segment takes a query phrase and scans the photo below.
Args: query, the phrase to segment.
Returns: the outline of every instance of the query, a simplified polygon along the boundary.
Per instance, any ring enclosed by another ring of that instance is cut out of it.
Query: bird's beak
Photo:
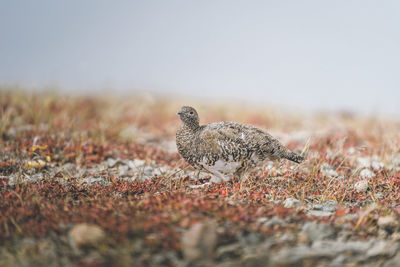
[[[180,115],[182,114],[182,111],[180,110],[175,114]]]

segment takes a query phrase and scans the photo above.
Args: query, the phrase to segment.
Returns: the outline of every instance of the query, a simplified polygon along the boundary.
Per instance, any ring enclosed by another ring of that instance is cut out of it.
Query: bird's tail
[[[285,154],[285,158],[289,160],[294,162],[299,163],[303,162],[305,159],[304,157],[298,154],[291,151],[288,151],[286,155]]]

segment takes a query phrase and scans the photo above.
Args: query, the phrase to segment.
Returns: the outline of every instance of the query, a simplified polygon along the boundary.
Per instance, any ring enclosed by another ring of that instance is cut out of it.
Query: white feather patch
[[[202,163],[203,167],[212,172],[217,171],[215,172],[229,173],[233,174],[236,170],[241,164],[240,162],[229,161],[217,160],[214,165],[211,166],[207,165],[205,160],[203,160]]]

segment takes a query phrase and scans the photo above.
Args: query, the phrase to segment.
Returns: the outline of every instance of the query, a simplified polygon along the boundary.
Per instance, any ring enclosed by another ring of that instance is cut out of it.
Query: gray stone
[[[315,204],[312,206],[313,210],[319,210],[329,212],[335,212],[337,210],[338,202],[334,200],[329,200],[324,202],[316,204]]]
[[[123,161],[121,159],[117,159],[109,158],[106,161],[106,165],[111,168],[116,166],[118,164],[123,164]]]
[[[19,174],[15,173],[13,175],[12,173],[9,177],[8,175],[8,185],[12,186],[18,183],[19,181],[18,176],[19,178]]]
[[[298,199],[294,198],[287,198],[283,203],[284,207],[288,208],[292,208],[300,206],[300,201]]]
[[[61,168],[63,170],[61,171],[67,174],[72,175],[76,173],[77,171],[77,166],[75,164],[69,163],[64,164]]]
[[[120,176],[124,177],[128,175],[128,171],[129,167],[125,165],[122,165],[118,166],[119,177]]]
[[[372,257],[381,256],[391,257],[396,253],[399,248],[399,244],[398,243],[381,240],[377,240],[379,241],[374,242],[372,247],[368,250],[366,254],[368,257]]]
[[[326,211],[320,210],[311,210],[307,212],[308,217],[309,216],[324,217],[325,217],[333,215],[333,212]]]
[[[397,252],[396,256],[387,261],[383,264],[383,267],[398,267],[400,262],[400,251],[398,252]]]
[[[43,173],[38,173],[31,176],[27,175],[25,175],[24,180],[25,181],[29,183],[34,183],[43,178],[44,177]]]
[[[270,227],[268,226],[281,225],[285,223],[285,221],[284,220],[278,217],[275,216],[273,217],[272,218],[268,220],[263,223],[263,226],[267,226]]]
[[[335,252],[335,254],[342,253],[346,253],[351,252],[360,254],[364,254],[371,246],[374,241],[367,241],[369,242],[361,241],[348,241],[348,242],[333,240],[317,240],[312,244],[312,248],[329,249]]]
[[[137,159],[133,159],[135,160],[131,160],[127,161],[127,166],[128,164],[129,168],[135,171],[139,171],[144,166],[146,162],[143,160]]]
[[[329,225],[325,223],[308,222],[303,225],[301,232],[303,235],[307,236],[308,240],[311,241],[322,240],[333,236],[335,232],[333,228]]]
[[[333,171],[333,167],[327,164],[323,164],[320,170],[323,175],[327,177],[337,177],[339,176],[337,172],[334,169]]]
[[[83,182],[89,184],[87,185],[100,184],[105,185],[106,183],[106,182],[103,178],[97,177],[88,177],[83,179]]]
[[[384,163],[379,161],[373,161],[371,164],[371,165],[373,169],[373,170],[377,171],[383,168],[384,168]]]
[[[153,176],[154,172],[155,171],[153,167],[149,166],[146,166],[145,168],[144,166],[143,173],[145,176],[149,176],[149,177]]]
[[[250,233],[246,235],[242,235],[240,241],[245,244],[247,245],[251,244],[250,245],[258,244],[260,242],[261,238],[260,234],[255,232],[250,232]]]
[[[357,182],[354,186],[354,187],[356,191],[362,193],[360,192],[364,193],[367,192],[367,191],[369,187],[368,181],[366,180],[361,180]]]
[[[371,169],[366,168],[364,169],[360,172],[360,177],[365,178],[371,178],[375,177],[375,173],[370,170]]]
[[[151,180],[152,177],[144,175],[139,175],[135,180],[139,181],[140,182],[144,182],[150,180]]]
[[[272,262],[271,266],[302,266],[302,262],[305,260],[314,260],[327,259],[331,259],[336,256],[336,252],[332,250],[324,248],[311,248],[307,246],[302,245],[296,247],[283,249],[272,256]]]
[[[266,253],[258,254],[248,254],[243,257],[239,266],[254,267],[266,266],[270,266],[269,255]]]
[[[133,182],[138,178],[134,177],[123,177],[122,179],[129,182]]]
[[[241,247],[240,243],[235,243],[227,245],[218,247],[216,251],[216,257],[219,258],[232,258],[239,257],[241,253]]]
[[[183,233],[181,242],[182,244],[182,248],[185,259],[189,262],[209,261],[213,257],[217,241],[216,223],[212,221],[207,221],[194,224],[190,229]]]

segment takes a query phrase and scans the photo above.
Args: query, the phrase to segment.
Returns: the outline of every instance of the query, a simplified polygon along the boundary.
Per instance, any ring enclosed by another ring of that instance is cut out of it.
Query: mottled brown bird
[[[291,151],[285,147],[276,139],[269,134],[253,126],[240,124],[233,122],[217,122],[204,125],[199,125],[199,118],[198,114],[194,108],[187,106],[183,106],[177,113],[180,117],[182,124],[176,134],[176,142],[178,151],[185,160],[196,169],[206,171],[212,174],[212,181],[224,181],[228,180],[234,176],[240,178],[245,177],[256,167],[262,165],[265,161],[270,160],[287,159],[300,164],[305,158]]]

